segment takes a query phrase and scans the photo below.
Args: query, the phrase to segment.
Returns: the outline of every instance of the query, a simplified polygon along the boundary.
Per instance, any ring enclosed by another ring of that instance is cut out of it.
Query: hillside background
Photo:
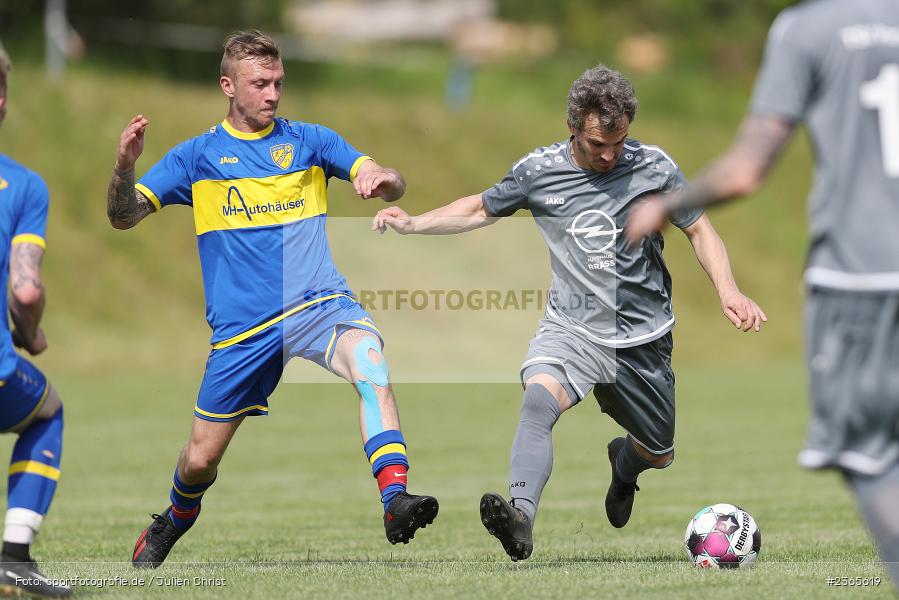
[[[128,232],[113,231],[105,219],[105,194],[119,132],[133,114],[144,113],[151,121],[139,174],[175,144],[221,121],[228,107],[217,85],[219,50],[177,50],[140,43],[117,43],[102,32],[102,23],[166,23],[175,19],[226,29],[257,24],[283,33],[286,4],[221,2],[222,10],[209,12],[198,2],[145,2],[138,8],[95,0],[70,7],[70,19],[84,46],[80,58],[69,62],[65,76],[52,82],[44,73],[40,9],[18,3],[0,8],[0,34],[16,65],[10,79],[9,114],[0,132],[0,150],[41,173],[49,184],[52,199],[46,272],[49,302],[45,325],[51,347],[38,361],[52,372],[97,373],[134,371],[199,377],[209,346],[191,213],[179,207],[169,208]],[[459,61],[448,45],[440,42],[388,43],[370,46],[365,54],[374,58],[318,61],[289,60],[280,115],[329,125],[382,163],[400,168],[409,182],[408,193],[401,206],[415,213],[491,186],[522,154],[566,136],[565,110],[568,85],[585,69],[601,61],[624,70],[636,87],[641,106],[631,136],[664,147],[689,177],[727,145],[744,111],[760,57],[766,24],[786,2],[645,0],[624,5],[572,0],[554,3],[502,0],[496,5],[496,18],[548,27],[557,40],[552,53],[538,57],[513,55],[472,66],[469,95],[463,107],[447,102],[447,81]],[[807,141],[799,134],[768,184],[754,198],[711,215],[727,244],[739,285],[765,309],[771,320],[762,335],[738,335],[721,316],[716,297],[682,235],[669,230],[666,256],[675,281],[678,362],[728,365],[800,360],[800,277],[805,239],[804,204],[811,174]],[[348,185],[335,181],[329,188],[331,216],[368,218],[381,204],[355,199]],[[663,67],[629,68],[628,37],[653,40],[663,51]],[[335,248],[335,257],[351,278],[353,254],[366,255],[382,241],[373,235],[357,237],[352,248]],[[399,272],[410,282],[407,266],[399,256],[378,265],[389,288]],[[460,237],[458,268],[464,272],[483,250]],[[476,347],[490,342],[459,326],[451,343]],[[393,332],[392,347],[415,344],[416,331]]]

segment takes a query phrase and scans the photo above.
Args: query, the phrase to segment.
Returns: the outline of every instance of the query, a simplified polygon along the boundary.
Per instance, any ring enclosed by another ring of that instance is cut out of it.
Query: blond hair
[[[233,78],[236,74],[234,68],[236,62],[243,59],[256,59],[266,63],[280,60],[281,56],[279,47],[272,37],[262,31],[254,30],[235,31],[226,36],[223,45],[224,52],[221,63],[221,75]]]

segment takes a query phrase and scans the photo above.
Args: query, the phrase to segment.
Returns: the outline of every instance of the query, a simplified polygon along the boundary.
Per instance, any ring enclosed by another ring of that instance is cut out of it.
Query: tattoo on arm
[[[668,207],[669,213],[676,210],[703,207],[723,201],[725,199],[717,195],[713,186],[708,180],[708,177],[703,177],[677,195],[672,197]]]
[[[155,207],[148,198],[134,187],[134,169],[124,170],[115,169],[109,184],[107,198],[107,216],[114,227],[121,229],[127,229],[133,227],[145,217],[155,211]]]
[[[34,345],[45,303],[44,287],[41,278],[40,269],[44,251],[39,245],[28,243],[13,244],[10,257],[10,282],[9,313],[14,325],[13,335],[14,343],[25,348],[31,353],[41,352],[42,348],[35,349]]]
[[[761,115],[750,115],[743,122],[734,145],[733,153],[737,155],[742,159],[752,160],[755,167],[759,169],[763,177],[775,162],[791,136],[795,125],[781,118]]]
[[[795,128],[794,124],[778,117],[762,115],[750,115],[744,121],[731,148],[689,187],[673,198],[669,205],[669,210],[706,206],[749,194],[760,185],[788,142]]]
[[[44,289],[40,273],[41,264],[44,252],[39,246],[29,243],[19,243],[12,246],[10,265],[10,288],[14,294],[25,286],[30,285],[42,293]]]

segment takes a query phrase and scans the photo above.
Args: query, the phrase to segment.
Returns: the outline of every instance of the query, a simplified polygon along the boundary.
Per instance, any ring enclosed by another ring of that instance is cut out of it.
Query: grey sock
[[[630,437],[628,436],[622,451],[620,451],[617,457],[615,467],[615,471],[619,478],[627,482],[634,482],[640,473],[647,469],[652,468],[652,464],[641,457],[638,453]]]
[[[542,491],[551,473],[553,460],[552,429],[561,414],[556,399],[545,387],[539,384],[531,384],[526,387],[520,415],[520,419],[512,447],[510,477],[510,495],[514,506],[524,511],[533,523]]]
[[[889,470],[879,476],[868,476],[848,474],[846,478],[854,493],[865,521],[876,543],[880,556],[895,585],[899,588],[899,510],[899,462]]]

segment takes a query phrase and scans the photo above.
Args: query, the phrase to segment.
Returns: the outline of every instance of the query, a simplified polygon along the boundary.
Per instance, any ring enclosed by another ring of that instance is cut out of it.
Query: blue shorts
[[[278,384],[287,361],[296,356],[313,361],[329,370],[338,335],[349,328],[369,330],[381,339],[380,333],[365,310],[349,297],[342,297],[317,304],[298,312],[244,340],[219,349],[213,349],[209,355],[194,414],[201,419],[219,422],[231,421],[247,416],[268,415],[267,400]]]
[[[8,432],[28,423],[34,418],[44,404],[48,395],[50,387],[44,374],[26,359],[18,355],[16,369],[0,383],[0,433]]]

